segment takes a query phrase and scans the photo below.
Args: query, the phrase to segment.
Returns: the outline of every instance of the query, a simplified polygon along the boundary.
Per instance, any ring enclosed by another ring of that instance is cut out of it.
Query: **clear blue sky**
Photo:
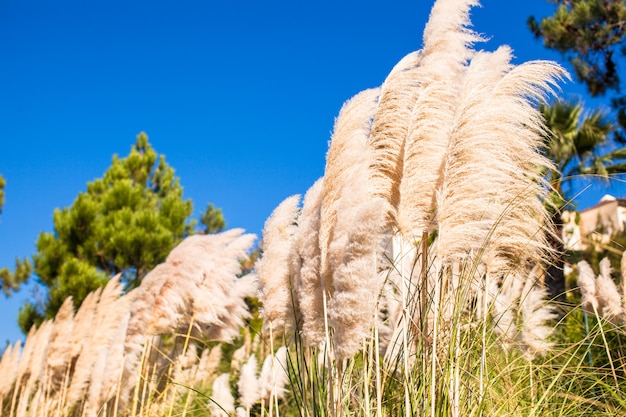
[[[110,164],[113,153],[125,157],[139,132],[146,131],[154,148],[175,168],[184,188],[184,196],[194,201],[194,218],[199,216],[209,201],[222,208],[229,227],[242,227],[259,235],[266,217],[286,196],[304,192],[323,172],[325,157],[334,119],[344,101],[363,89],[380,85],[393,65],[406,54],[420,48],[423,28],[433,0],[323,0],[315,2],[259,1],[62,0],[3,0],[0,4],[0,172],[7,180],[5,209],[0,216],[0,266],[12,266],[16,256],[31,256],[39,232],[52,230],[53,208],[69,206],[90,180],[100,177]],[[476,48],[491,50],[502,44],[511,45],[519,63],[531,59],[560,59],[559,55],[546,50],[525,27],[530,14],[540,17],[550,14],[553,6],[545,0],[512,1],[483,0],[483,6],[471,12],[475,30],[491,37],[491,41]],[[19,305],[34,294],[32,285],[9,300],[0,294],[0,343],[22,337],[15,323]],[[588,191],[579,202],[582,207],[594,204],[602,191]],[[584,90],[572,83],[564,85],[564,93],[579,93]]]

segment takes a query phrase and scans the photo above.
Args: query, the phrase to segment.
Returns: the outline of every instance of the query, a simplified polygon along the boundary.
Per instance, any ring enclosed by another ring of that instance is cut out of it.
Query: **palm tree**
[[[593,180],[608,180],[611,175],[626,173],[626,144],[611,140],[616,127],[607,117],[606,112],[596,109],[587,114],[581,101],[571,102],[560,100],[548,105],[540,104],[540,109],[545,119],[548,132],[545,136],[545,156],[554,162],[554,167],[544,174],[553,188],[546,199],[552,213],[552,219],[556,229],[556,236],[561,236],[562,224],[561,211],[568,206],[572,198],[572,182],[577,179],[587,178]],[[558,256],[546,272],[546,284],[552,298],[563,299],[565,288],[565,281],[563,271],[564,262],[561,256]],[[559,255],[564,251],[563,243],[555,237],[550,243]]]

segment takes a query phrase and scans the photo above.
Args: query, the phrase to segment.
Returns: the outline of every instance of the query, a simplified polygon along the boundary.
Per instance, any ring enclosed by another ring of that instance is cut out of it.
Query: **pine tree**
[[[558,5],[553,16],[544,18],[539,22],[533,17],[529,18],[528,23],[535,36],[542,38],[546,47],[561,52],[572,64],[580,82],[584,82],[591,96],[601,96],[610,92],[617,93],[612,99],[612,105],[617,111],[617,118],[622,129],[617,133],[622,140],[626,123],[626,96],[620,96],[620,78],[619,69],[623,67],[623,59],[626,52],[626,3],[622,0],[548,0]]]
[[[0,268],[0,284],[5,295],[9,296],[19,288],[20,283],[26,281],[32,272],[32,267],[28,259],[23,259],[17,258],[15,262],[15,266],[13,274],[8,268]],[[0,213],[2,213],[2,209],[4,205],[5,198],[4,189],[6,185],[6,181],[0,174]]]
[[[114,157],[110,167],[101,178],[88,183],[86,192],[81,192],[70,207],[55,210],[53,217],[54,233],[42,232],[36,243],[36,253],[33,257],[34,273],[39,284],[47,289],[46,297],[37,304],[27,302],[22,308],[18,321],[24,331],[46,318],[53,317],[68,296],[72,296],[75,306],[79,306],[88,293],[105,284],[115,274],[121,273],[127,290],[136,287],[150,270],[165,259],[170,250],[192,231],[193,224],[186,220],[192,212],[192,201],[183,199],[183,190],[172,168],[166,163],[163,155],[159,156],[149,143],[146,135],[142,133],[137,136],[136,142],[127,158]],[[23,266],[12,274],[5,269],[1,277],[5,292],[17,290],[29,275]]]
[[[203,215],[201,216],[200,221],[203,227],[198,231],[203,234],[209,234],[218,233],[225,229],[226,223],[221,209],[216,207],[211,203],[209,203]]]

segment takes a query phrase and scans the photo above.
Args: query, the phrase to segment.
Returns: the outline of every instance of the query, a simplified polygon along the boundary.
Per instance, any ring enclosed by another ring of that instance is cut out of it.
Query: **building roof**
[[[599,201],[596,205],[580,211],[580,213],[582,213],[596,209],[601,206],[617,201],[618,205],[622,207],[626,207],[626,198],[617,198],[609,194],[605,194]]]

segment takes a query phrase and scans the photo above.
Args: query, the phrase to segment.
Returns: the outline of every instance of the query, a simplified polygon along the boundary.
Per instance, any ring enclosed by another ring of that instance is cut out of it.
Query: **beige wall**
[[[624,231],[626,219],[626,207],[620,207],[617,199],[609,195],[605,195],[600,201],[598,205],[580,212],[578,225],[574,220],[575,216],[575,212],[565,212],[563,215],[564,228],[562,237],[566,248],[577,250],[584,249],[585,245],[581,238],[588,238],[605,243],[609,242],[610,236]]]

